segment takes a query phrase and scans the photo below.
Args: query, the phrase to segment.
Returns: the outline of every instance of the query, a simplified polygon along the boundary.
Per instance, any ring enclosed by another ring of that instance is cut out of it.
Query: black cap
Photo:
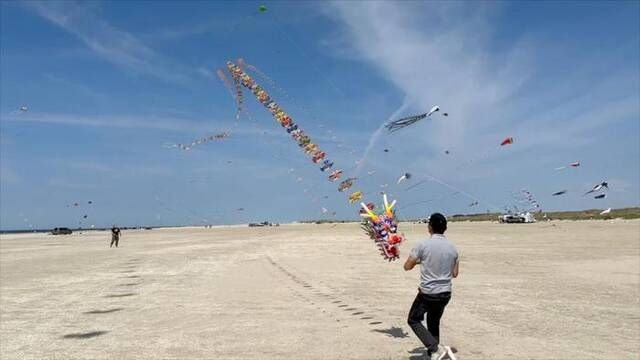
[[[433,232],[439,234],[444,234],[447,228],[447,221],[445,216],[439,213],[434,213],[429,217],[428,222],[429,226],[430,225]]]

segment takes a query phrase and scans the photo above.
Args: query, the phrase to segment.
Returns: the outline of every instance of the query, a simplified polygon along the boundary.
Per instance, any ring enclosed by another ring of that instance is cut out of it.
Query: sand
[[[355,224],[336,225],[290,225],[268,228],[163,229],[124,231],[120,247],[109,249],[110,233],[88,232],[68,236],[36,235],[3,235],[0,239],[0,359],[96,359],[420,359],[423,348],[406,323],[407,312],[416,294],[418,271],[403,272],[401,262],[385,263]],[[454,294],[442,320],[442,342],[457,347],[459,359],[640,359],[640,221],[606,221],[552,222],[532,224],[452,223],[448,234],[461,252],[460,277],[454,281]],[[425,225],[402,224],[409,241],[401,247],[403,261],[410,248],[424,236]]]

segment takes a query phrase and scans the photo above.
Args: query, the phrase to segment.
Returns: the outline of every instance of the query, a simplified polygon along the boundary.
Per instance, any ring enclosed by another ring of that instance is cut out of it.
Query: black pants
[[[112,242],[111,240],[110,248],[112,247],[115,242],[115,246],[118,247],[119,237],[114,237],[116,236],[112,237]]]
[[[416,297],[409,312],[408,319],[408,324],[430,353],[437,351],[439,342],[439,324],[445,308],[451,297],[451,293],[447,292],[436,294],[424,294],[419,292]],[[426,313],[427,319],[427,329],[422,323]]]

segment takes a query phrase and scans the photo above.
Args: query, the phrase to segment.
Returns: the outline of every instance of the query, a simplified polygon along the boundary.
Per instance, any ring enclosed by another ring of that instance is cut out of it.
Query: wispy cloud
[[[256,136],[261,137],[268,141],[285,137],[284,133],[267,122],[264,127],[260,124],[245,121],[239,122],[230,119],[219,121],[202,118],[147,115],[114,114],[104,115],[87,115],[63,113],[50,113],[30,111],[25,113],[16,114],[12,113],[5,114],[0,117],[0,123],[11,123],[15,125],[21,123],[36,123],[62,125],[74,127],[116,128],[127,129],[142,129],[164,131],[170,132],[178,142],[187,143],[200,137],[224,131],[231,133],[231,137],[242,136]],[[322,136],[317,138],[324,139]]]
[[[42,76],[48,80],[58,85],[62,85],[62,91],[67,90],[67,89],[76,94],[87,97],[99,102],[105,102],[109,97],[105,94],[95,90],[88,86],[84,84],[75,82],[52,74],[46,74]]]
[[[550,72],[537,68],[537,53],[545,53],[546,46],[524,37],[496,50],[491,41],[495,31],[490,20],[500,15],[500,6],[482,4],[471,6],[450,2],[376,2],[332,2],[325,14],[338,23],[338,32],[323,44],[333,55],[367,63],[403,93],[412,105],[407,113],[425,111],[437,104],[451,115],[447,118],[437,117],[414,125],[410,131],[406,130],[392,136],[406,139],[402,146],[409,154],[414,150],[455,148],[459,153],[494,147],[501,137],[515,133],[526,135],[526,139],[517,139],[524,149],[541,145],[587,144],[597,139],[597,130],[616,121],[627,121],[638,114],[638,71],[616,68],[609,72],[607,77],[599,77],[572,87],[560,78],[545,83],[532,77]],[[527,91],[532,84],[538,88],[534,95]],[[587,73],[582,64],[580,73]]]
[[[491,113],[517,91],[528,75],[526,57],[528,53],[525,44],[518,44],[509,50],[496,56],[487,49],[487,37],[491,30],[485,11],[481,8],[475,14],[455,4],[431,2],[423,3],[412,3],[374,2],[332,2],[330,15],[344,26],[346,38],[332,42],[338,46],[348,45],[349,50],[339,49],[339,54],[370,63],[386,78],[405,94],[412,106],[413,111],[425,111],[437,104],[452,115],[447,121],[447,138],[443,139],[442,128],[436,124],[430,128],[429,138],[438,144],[451,146],[451,142],[463,143],[465,130],[477,123],[480,114]],[[495,121],[489,116],[482,116],[485,126]],[[466,21],[448,21],[458,16],[465,17]]]
[[[134,35],[126,31],[113,26],[97,14],[95,7],[82,2],[29,1],[24,4],[42,17],[77,37],[90,49],[105,60],[134,72],[154,77],[166,81],[185,85],[189,83],[192,72],[183,68],[174,62],[158,53],[143,43]]]

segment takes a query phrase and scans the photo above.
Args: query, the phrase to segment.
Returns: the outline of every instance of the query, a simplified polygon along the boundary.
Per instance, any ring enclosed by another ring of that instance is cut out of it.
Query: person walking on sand
[[[411,251],[404,265],[404,271],[410,271],[419,263],[421,273],[418,293],[411,307],[408,317],[408,324],[427,349],[428,360],[442,360],[447,354],[447,348],[439,344],[440,335],[439,330],[440,320],[451,297],[452,286],[451,279],[457,277],[459,268],[458,253],[455,246],[444,236],[447,226],[447,219],[440,213],[434,213],[428,218],[428,229],[431,239],[424,240],[415,246]],[[422,323],[426,315],[427,329]]]
[[[114,225],[111,230],[112,236],[112,240],[110,245],[110,249],[115,243],[116,249],[118,246],[118,244],[121,232],[119,228]]]

